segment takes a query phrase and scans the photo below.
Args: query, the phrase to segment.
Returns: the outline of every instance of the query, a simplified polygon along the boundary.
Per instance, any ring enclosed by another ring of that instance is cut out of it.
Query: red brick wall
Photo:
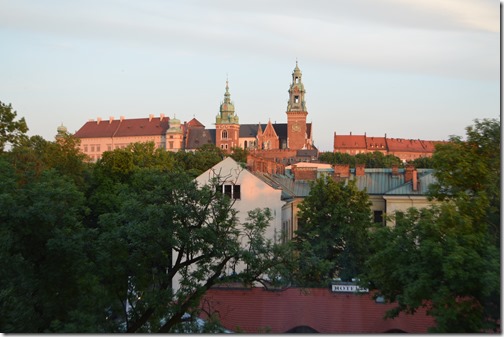
[[[337,177],[345,178],[350,176],[350,165],[346,164],[338,164],[334,165],[334,176]]]
[[[292,168],[292,169],[294,176],[294,180],[307,180],[312,181],[316,180],[317,176],[317,168],[315,167],[296,167],[295,164]]]

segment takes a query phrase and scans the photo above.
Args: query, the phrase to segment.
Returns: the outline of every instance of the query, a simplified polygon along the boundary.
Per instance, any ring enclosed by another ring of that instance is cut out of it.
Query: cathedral
[[[208,129],[195,118],[187,122],[182,123],[176,118],[169,118],[162,114],[158,117],[151,115],[147,118],[127,119],[122,116],[118,119],[111,117],[107,120],[90,120],[76,132],[75,136],[81,140],[81,150],[89,156],[91,161],[95,161],[102,157],[103,152],[125,147],[131,143],[140,142],[154,142],[155,146],[170,151],[194,151],[206,144],[213,144],[229,154],[236,147],[248,150],[252,159],[251,165],[255,165],[260,162],[264,169],[265,162],[271,162],[268,167],[277,162],[280,166],[299,161],[310,161],[317,158],[318,152],[312,141],[312,124],[306,122],[308,113],[305,100],[305,90],[302,80],[302,74],[297,62],[292,74],[292,79],[288,92],[289,96],[286,111],[287,123],[247,124],[240,124],[238,115],[235,110],[235,106],[231,99],[228,80],[226,84],[224,97],[215,120],[215,129]]]
[[[286,113],[287,115],[287,123],[272,124],[271,121],[266,124],[240,124],[238,115],[235,114],[235,108],[233,103],[230,98],[228,82],[226,80],[226,91],[224,95],[224,100],[220,106],[220,111],[216,118],[215,127],[215,145],[223,150],[228,151],[235,147],[252,150],[309,150],[314,148],[312,144],[312,124],[306,122],[308,113],[306,107],[304,86],[302,82],[302,74],[296,61],[296,65],[292,74],[292,82],[288,90],[289,96]]]
[[[122,116],[118,119],[113,118],[90,120],[81,127],[74,135],[81,140],[81,150],[93,161],[100,159],[103,152],[125,147],[134,142],[154,142],[155,146],[170,151],[195,151],[206,144],[212,144],[230,154],[234,148],[246,149],[250,155],[247,164],[252,170],[273,173],[283,173],[285,166],[295,163],[316,161],[318,157],[318,150],[313,143],[313,124],[307,122],[308,114],[305,97],[306,92],[302,79],[302,73],[296,62],[288,92],[288,100],[286,110],[287,123],[241,124],[232,101],[228,81],[226,81],[224,97],[215,120],[215,129],[209,129],[195,118],[182,124],[179,119],[166,117],[162,113],[158,118],[151,114],[148,118],[127,119]],[[366,135],[335,135],[333,152],[347,153],[353,155],[361,153],[377,152],[394,155],[404,161],[431,156],[438,141],[430,141],[381,137],[370,137]]]

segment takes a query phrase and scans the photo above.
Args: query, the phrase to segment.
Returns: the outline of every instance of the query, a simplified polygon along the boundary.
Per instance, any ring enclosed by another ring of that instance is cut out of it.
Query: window
[[[100,145],[97,145],[96,150],[98,152],[100,152]]]
[[[224,194],[231,198],[232,196],[232,186],[230,185],[224,185]]]
[[[294,103],[299,103],[299,96],[295,96],[294,99]]]
[[[169,149],[173,149],[173,141],[169,141]]]
[[[231,184],[227,184],[225,185],[218,185],[216,188],[217,192],[223,193],[229,197],[229,198],[234,199],[236,200],[241,199],[241,186],[239,185]]]
[[[84,147],[84,152],[88,152],[88,147],[86,144]]]
[[[375,210],[373,213],[374,224],[375,223],[383,223],[383,211],[379,210]]]
[[[110,145],[107,145],[107,151],[112,151],[112,145],[108,144]]]
[[[233,198],[236,199],[241,199],[241,189],[240,185],[233,185]]]
[[[91,145],[91,152],[95,152],[95,146],[93,145]]]
[[[226,139],[228,138],[228,134],[227,130],[223,130],[222,133],[221,139],[222,137],[222,139]]]

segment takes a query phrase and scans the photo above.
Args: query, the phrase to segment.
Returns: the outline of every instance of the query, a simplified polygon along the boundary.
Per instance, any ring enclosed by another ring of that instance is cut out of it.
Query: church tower
[[[226,79],[226,91],[224,95],[224,100],[220,106],[220,113],[216,117],[216,146],[229,153],[233,147],[239,147],[239,132],[240,128],[238,116],[235,115],[235,108],[233,103],[231,102],[229,90],[228,82]]]
[[[308,112],[307,111],[305,101],[305,90],[301,78],[303,77],[296,60],[296,65],[292,74],[292,82],[288,91],[289,93],[289,99],[287,107],[287,146],[290,149],[298,150],[301,149],[306,148],[307,142],[307,127],[306,120]]]

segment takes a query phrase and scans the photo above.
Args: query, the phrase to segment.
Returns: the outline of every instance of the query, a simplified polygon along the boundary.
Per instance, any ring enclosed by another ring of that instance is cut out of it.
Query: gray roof
[[[355,176],[355,169],[350,170],[351,174],[349,178],[356,181],[357,188],[360,190],[366,190],[369,195],[426,195],[430,184],[436,182],[433,169],[417,169],[418,175],[419,187],[417,191],[413,191],[412,185],[412,181],[404,182],[404,169],[399,169],[399,174],[395,176],[392,173],[392,169],[388,168],[370,168],[365,170],[365,175],[361,176]],[[275,188],[282,188],[282,198],[287,199],[297,197],[305,197],[309,195],[311,189],[309,181],[300,180],[296,181],[287,175],[259,173],[254,174]]]
[[[200,147],[205,144],[215,144],[215,129],[212,136],[211,130],[200,128],[190,128],[188,131],[187,140],[187,144],[186,149],[196,149]]]

